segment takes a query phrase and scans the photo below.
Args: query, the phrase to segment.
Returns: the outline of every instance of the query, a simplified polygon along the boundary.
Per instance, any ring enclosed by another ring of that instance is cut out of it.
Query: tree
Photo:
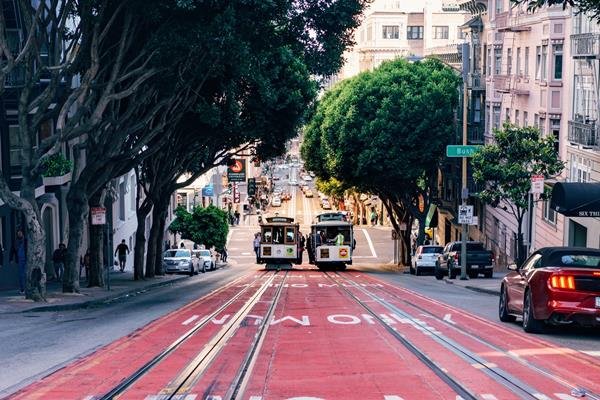
[[[528,10],[535,11],[540,8],[546,6],[562,5],[563,9],[569,6],[575,8],[580,12],[587,14],[594,19],[600,19],[600,3],[596,0],[511,0],[512,3],[519,5],[523,4],[526,5]]]
[[[541,137],[539,130],[534,127],[520,127],[506,123],[501,130],[494,130],[495,143],[486,145],[476,153],[472,160],[474,180],[479,183],[485,183],[485,188],[478,195],[483,201],[495,207],[499,207],[514,217],[517,223],[517,261],[519,265],[524,261],[526,256],[523,244],[522,224],[528,208],[529,195],[532,175],[542,175],[547,178],[559,175],[565,164],[559,160],[552,136]]]
[[[409,63],[403,59],[385,63],[373,71],[363,73],[347,81],[342,82],[323,96],[306,127],[302,153],[308,168],[324,179],[336,178],[348,187],[354,187],[359,191],[377,194],[384,202],[391,216],[392,223],[398,232],[402,222],[410,226],[414,217],[425,220],[423,213],[419,213],[416,200],[420,194],[426,202],[434,186],[438,168],[445,148],[454,133],[454,111],[458,103],[458,91],[459,79],[453,71],[437,60]],[[410,245],[410,230],[405,230],[406,234],[403,238],[407,250]]]
[[[224,211],[211,205],[205,208],[198,206],[190,213],[182,207],[178,207],[175,213],[177,217],[171,224],[168,229],[172,232],[179,233],[182,239],[186,239],[191,240],[195,243],[203,245],[207,248],[211,248],[222,249],[225,245],[229,228],[228,219],[228,214]]]

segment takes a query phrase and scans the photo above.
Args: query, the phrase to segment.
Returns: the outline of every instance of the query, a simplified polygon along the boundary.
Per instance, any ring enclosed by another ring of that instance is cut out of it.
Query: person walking
[[[375,226],[377,222],[377,212],[376,214],[375,209],[372,209],[371,212],[370,217],[370,221],[372,226]]]
[[[10,256],[10,261],[17,262],[18,270],[20,294],[25,294],[26,283],[27,263],[27,241],[24,236],[23,231],[19,229],[16,234],[16,238],[12,246]]]
[[[228,255],[226,246],[223,246],[221,253],[221,260],[226,263]]]
[[[89,280],[90,274],[91,260],[91,256],[89,248],[84,255],[80,257],[80,265],[79,276],[81,280],[82,274],[82,270],[85,270],[86,276],[86,280],[90,281]]]
[[[310,264],[314,264],[314,251],[313,246],[314,234],[312,233],[311,232],[306,240],[306,246]]]
[[[261,241],[261,237],[260,233],[256,233],[254,237],[253,244],[254,250],[256,257],[256,261],[257,265],[259,263],[260,245]]]
[[[237,209],[234,213],[235,223],[237,225],[239,225],[240,221],[240,216],[241,216],[239,211]]]
[[[57,281],[61,281],[63,277],[64,273],[64,269],[66,258],[66,247],[64,243],[60,243],[58,249],[55,250],[53,254],[53,259],[55,275]]]
[[[121,243],[117,246],[115,253],[116,256],[118,253],[118,257],[120,270],[123,273],[126,265],[127,255],[131,252],[126,244],[126,242],[124,238]]]

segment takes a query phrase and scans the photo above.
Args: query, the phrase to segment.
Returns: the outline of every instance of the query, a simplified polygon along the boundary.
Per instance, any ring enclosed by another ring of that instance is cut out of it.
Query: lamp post
[[[468,42],[462,43],[462,67],[463,89],[463,110],[462,133],[462,144],[466,147],[468,140],[467,120],[468,116],[468,83],[469,61],[469,46]],[[460,280],[467,280],[467,247],[468,225],[465,223],[462,224],[461,247],[461,273]],[[462,157],[462,178],[461,205],[466,206],[469,193],[468,194],[467,173],[467,157]]]

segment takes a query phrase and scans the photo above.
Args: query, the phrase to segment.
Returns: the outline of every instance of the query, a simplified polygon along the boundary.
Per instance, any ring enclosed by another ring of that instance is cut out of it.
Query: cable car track
[[[195,326],[182,335],[172,343],[164,350],[127,377],[111,390],[99,397],[102,400],[116,399],[125,392],[167,357],[171,355],[196,333],[207,325],[212,319],[216,317],[254,286],[255,283],[259,281],[269,273],[265,272],[258,277],[211,313],[198,322]],[[250,309],[250,303],[254,306],[261,296],[270,286],[277,275],[275,271],[266,282],[262,283],[259,289],[244,306],[242,309]],[[165,397],[171,399],[176,394],[174,393],[169,397]],[[244,319],[240,317],[237,321]],[[179,384],[178,390],[182,387]],[[213,346],[212,351],[216,350]]]
[[[365,302],[357,297],[347,286],[357,289],[381,306],[418,326],[437,342],[469,362],[479,366],[478,368],[499,383],[521,398],[546,399],[547,397],[504,370],[494,366],[490,368],[491,363],[452,340],[444,336],[439,332],[408,313],[400,309],[366,288],[336,272],[336,277],[345,280],[347,284],[338,286],[378,321],[395,337],[440,377],[445,382],[449,384],[461,396],[466,399],[471,398],[477,398],[471,391],[434,362],[421,350],[398,332]],[[588,399],[600,400],[600,395],[591,392],[567,381],[546,370],[491,344],[486,340],[444,320],[421,307],[402,298],[397,294],[383,288],[376,288],[433,318],[459,333],[509,357],[511,360],[519,363],[533,372],[539,374],[557,384],[565,387],[572,393],[577,393],[579,398],[583,393]],[[324,273],[334,282],[340,283],[328,273]]]

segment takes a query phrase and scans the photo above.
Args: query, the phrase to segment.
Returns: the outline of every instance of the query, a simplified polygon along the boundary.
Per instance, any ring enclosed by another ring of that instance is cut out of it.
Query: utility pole
[[[462,43],[462,67],[463,89],[463,110],[462,133],[462,145],[466,147],[468,138],[467,131],[468,105],[468,86],[469,60],[469,46],[468,42]],[[464,223],[462,224],[461,247],[461,271],[460,280],[467,280],[467,246],[468,224]],[[462,176],[461,205],[466,206],[469,193],[468,194],[467,175],[467,157],[462,157]]]

